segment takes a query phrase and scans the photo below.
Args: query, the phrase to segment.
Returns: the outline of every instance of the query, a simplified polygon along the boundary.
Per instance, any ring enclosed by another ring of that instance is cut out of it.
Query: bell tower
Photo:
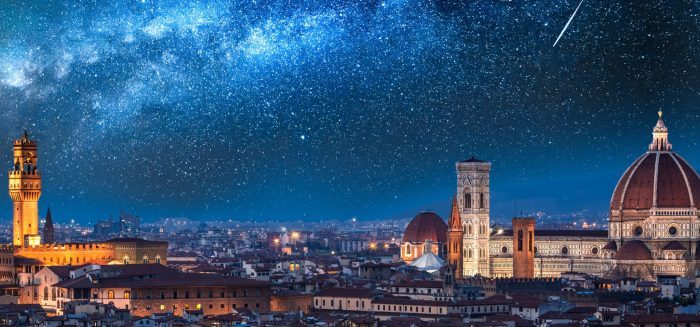
[[[481,275],[486,277],[490,276],[489,250],[490,228],[490,173],[491,163],[473,158],[456,163],[457,177],[457,204],[463,228],[463,268],[462,272],[463,276]]]
[[[41,176],[37,164],[37,147],[36,142],[30,139],[26,130],[21,138],[14,141],[13,148],[14,163],[12,168],[9,172],[9,194],[13,203],[13,245],[17,247],[21,247],[40,244],[38,212],[38,201],[41,194]]]
[[[460,280],[463,278],[463,262],[462,258],[463,248],[463,231],[457,199],[456,195],[453,199],[452,207],[449,222],[447,240],[447,263],[453,267],[455,279]]]

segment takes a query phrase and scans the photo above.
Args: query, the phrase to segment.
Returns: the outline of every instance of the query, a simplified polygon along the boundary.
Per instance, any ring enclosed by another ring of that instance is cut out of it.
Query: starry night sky
[[[39,167],[45,179],[40,209],[50,206],[57,221],[75,218],[89,223],[125,208],[149,220],[172,215],[201,219],[347,219],[353,216],[363,219],[408,216],[423,208],[446,211],[456,184],[454,162],[474,156],[492,162],[492,216],[508,217],[517,198],[520,210],[605,212],[617,178],[650,141],[657,110],[663,109],[675,151],[700,166],[698,145],[700,30],[699,3],[692,1],[613,1],[586,0],[557,46],[551,47],[579,0],[543,1],[302,0],[234,1],[127,1],[4,1],[0,10],[0,137],[5,148],[0,159],[10,169],[10,141],[20,136],[25,126],[40,145]],[[12,211],[7,197],[3,213],[6,218]]]

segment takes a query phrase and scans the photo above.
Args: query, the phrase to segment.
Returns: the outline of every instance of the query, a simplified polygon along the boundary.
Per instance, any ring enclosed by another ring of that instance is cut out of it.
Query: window
[[[676,226],[671,226],[668,230],[669,235],[674,236],[676,236],[678,231]]]
[[[137,298],[138,300],[138,293],[134,291],[133,293],[132,291],[131,298],[136,300]]]
[[[591,250],[591,252],[593,255],[597,255],[599,253],[599,249],[597,247],[593,247]]]
[[[517,234],[518,250],[519,251],[523,251],[523,231],[521,230],[519,230]]]
[[[131,292],[129,291],[124,291],[123,296],[124,299],[130,299],[131,297]]]
[[[507,246],[503,246],[501,250],[501,252],[505,254],[506,253],[508,252],[508,248]]]
[[[465,193],[464,196],[464,208],[467,209],[471,209],[472,207],[472,203],[471,194],[469,193]]]
[[[636,226],[633,231],[634,235],[637,236],[641,236],[643,233],[643,228],[640,226]]]
[[[406,248],[406,254],[408,255],[412,254],[411,253],[410,243],[407,243]]]
[[[155,263],[160,264],[161,262],[161,258],[158,256],[156,256],[155,261]]]
[[[160,310],[165,310],[165,305],[163,304],[160,305]]]
[[[114,299],[115,297],[114,291],[113,290],[109,290],[108,293],[107,298],[110,299]]]
[[[178,297],[178,293],[177,291],[173,291],[172,293],[173,299],[177,299]]]
[[[529,241],[528,239],[529,247],[529,251],[532,252],[534,244],[533,245],[534,237],[534,231],[530,231],[529,234]]]
[[[483,209],[484,207],[485,209],[485,204],[484,206],[485,201],[484,197],[484,193],[480,193],[479,198],[479,208]]]
[[[565,247],[562,247],[561,252],[563,255],[567,255],[569,252],[569,250],[567,246],[563,246]]]
[[[127,256],[126,255],[123,259],[123,264],[129,264],[129,257]]]

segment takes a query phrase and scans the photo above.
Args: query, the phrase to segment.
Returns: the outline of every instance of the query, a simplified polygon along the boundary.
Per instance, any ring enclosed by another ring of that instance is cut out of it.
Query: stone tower
[[[463,252],[463,238],[464,234],[456,195],[453,199],[452,207],[449,222],[449,228],[447,238],[447,253],[446,253],[448,264],[452,266],[454,270],[454,275],[456,279],[462,279],[463,275],[463,262],[462,258]]]
[[[458,181],[457,186],[457,200],[463,231],[463,276],[471,276],[479,274],[483,276],[489,276],[489,254],[490,220],[489,208],[490,204],[489,184],[491,163],[473,158],[456,163]]]
[[[54,233],[54,229],[50,208],[47,211],[43,231],[43,237],[44,243],[48,244],[52,244],[55,243]]]
[[[534,257],[535,237],[534,239],[535,222],[534,218],[528,217],[524,218],[512,218],[513,236],[513,278],[534,278]]]
[[[19,247],[30,245],[37,245],[41,243],[39,234],[38,207],[38,201],[41,194],[41,176],[37,164],[37,146],[35,141],[29,139],[28,133],[25,131],[22,137],[14,141],[13,148],[14,165],[9,172],[9,194],[13,203],[13,245]]]

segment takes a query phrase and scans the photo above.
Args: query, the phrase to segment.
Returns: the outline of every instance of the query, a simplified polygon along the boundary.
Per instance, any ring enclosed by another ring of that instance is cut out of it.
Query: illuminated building
[[[18,282],[25,285],[31,282],[31,276],[44,266],[59,265],[75,265],[88,263],[107,264],[150,263],[166,264],[168,243],[161,241],[150,241],[137,238],[116,238],[97,243],[82,243],[56,244],[53,235],[53,224],[50,211],[48,211],[44,231],[44,243],[39,232],[38,201],[41,195],[42,179],[38,164],[38,150],[37,143],[29,138],[29,134],[25,131],[22,137],[13,142],[13,166],[9,173],[9,194],[13,203],[13,234],[12,245],[0,246],[0,282]],[[18,276],[7,276],[6,270],[13,270]]]
[[[532,253],[523,254],[522,260],[514,260],[518,250],[518,227],[524,227],[519,221],[514,223],[514,230],[489,231],[489,179],[490,163],[473,158],[457,163],[457,180],[456,205],[462,229],[460,234],[456,228],[458,223],[454,217],[454,206],[446,242],[452,247],[461,243],[462,256],[458,259],[453,248],[448,249],[446,257],[449,265],[463,267],[462,276],[512,277],[515,269],[517,277],[558,277],[564,272],[573,271],[613,278],[632,277],[651,280],[661,276],[682,276],[691,278],[696,275],[696,266],[700,259],[700,177],[688,162],[673,151],[668,136],[668,130],[660,114],[652,133],[653,139],[647,150],[624,172],[613,192],[610,205],[609,230],[543,230],[524,228],[523,243],[535,238]],[[407,249],[403,247],[402,257],[408,264],[413,260],[405,254]],[[407,228],[406,233],[415,233]]]

